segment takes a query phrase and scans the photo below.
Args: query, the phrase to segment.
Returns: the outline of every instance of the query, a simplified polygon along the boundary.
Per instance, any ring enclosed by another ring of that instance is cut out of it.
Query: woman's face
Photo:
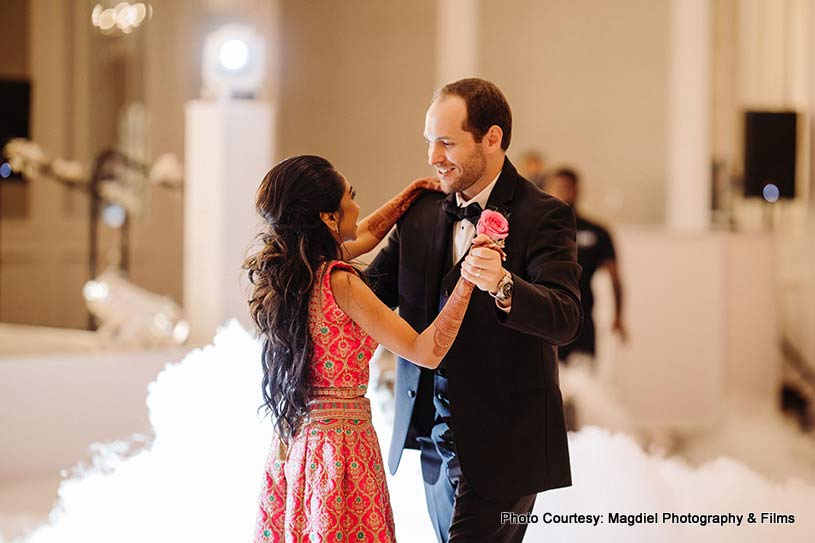
[[[339,232],[338,243],[355,240],[357,236],[357,223],[361,209],[355,200],[355,190],[343,176],[345,190],[340,203],[338,220],[339,226]],[[336,227],[333,232],[336,237],[337,233]]]

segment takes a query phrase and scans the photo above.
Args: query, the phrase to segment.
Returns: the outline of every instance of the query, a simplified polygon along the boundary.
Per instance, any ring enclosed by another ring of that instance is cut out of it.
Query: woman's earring
[[[340,237],[339,224],[340,223],[337,223],[335,228],[336,230],[337,236]]]

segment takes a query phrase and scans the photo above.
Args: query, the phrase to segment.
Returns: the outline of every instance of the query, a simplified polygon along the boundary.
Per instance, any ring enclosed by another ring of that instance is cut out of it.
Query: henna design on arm
[[[462,323],[475,285],[462,277],[460,277],[451,295],[448,299],[440,313],[432,324],[435,328],[433,339],[434,343],[433,354],[442,357],[447,353],[455,339]],[[496,251],[505,259],[505,254],[501,245],[493,241],[476,238],[473,243],[472,247],[484,246]]]
[[[423,178],[412,181],[405,189],[359,223],[357,239],[341,245],[344,259],[350,260],[373,249],[387,234],[394,225],[424,190],[441,191],[440,182],[432,178]]]
[[[441,312],[433,323],[436,327],[433,338],[434,342],[433,354],[437,356],[442,356],[446,354],[455,339],[464,317],[471,296],[474,288],[474,284],[460,277],[453,292],[445,304]]]
[[[368,217],[368,229],[374,236],[380,239],[384,238],[392,227],[405,212],[420,194],[421,190],[412,188],[411,186],[378,209],[378,210]]]

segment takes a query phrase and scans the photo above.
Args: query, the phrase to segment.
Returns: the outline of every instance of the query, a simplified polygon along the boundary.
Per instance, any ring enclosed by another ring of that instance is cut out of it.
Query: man
[[[611,237],[604,227],[583,217],[576,209],[579,193],[579,176],[573,168],[559,168],[546,182],[545,191],[566,203],[575,210],[577,223],[578,261],[581,266],[580,289],[584,317],[583,326],[577,339],[573,342],[559,348],[559,358],[566,363],[573,353],[582,353],[593,358],[596,354],[596,344],[595,325],[592,315],[594,297],[591,287],[591,281],[597,269],[604,269],[608,272],[612,282],[615,302],[615,316],[612,328],[613,332],[618,334],[623,341],[627,341],[627,334],[623,319],[622,286],[616,259],[616,255]]]
[[[531,181],[537,186],[543,190],[545,182],[546,165],[544,156],[540,152],[533,150],[527,150],[521,157],[521,162],[519,172],[527,179]]]
[[[460,275],[477,285],[455,343],[437,371],[424,370],[400,358],[397,370],[395,420],[388,462],[392,474],[397,470],[403,448],[420,449],[428,510],[439,540],[454,543],[467,541],[520,542],[527,526],[502,522],[501,513],[530,513],[537,492],[572,484],[561,395],[559,390],[555,346],[572,341],[578,332],[581,320],[573,211],[567,205],[543,193],[519,175],[505,155],[511,139],[511,111],[502,93],[493,83],[479,79],[463,79],[437,90],[426,116],[425,125],[429,164],[433,166],[447,196],[429,192],[418,199],[402,218],[368,271],[376,294],[420,332],[434,320]],[[505,262],[493,249],[476,248],[466,257],[481,207],[497,210],[509,220]]]

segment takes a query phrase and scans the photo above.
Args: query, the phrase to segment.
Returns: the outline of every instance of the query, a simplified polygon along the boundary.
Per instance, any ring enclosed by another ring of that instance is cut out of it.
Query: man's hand
[[[503,268],[501,252],[496,249],[486,246],[492,243],[486,235],[482,234],[474,239],[469,253],[462,262],[461,273],[462,277],[476,285],[480,290],[488,292],[496,292],[499,283],[506,273]]]

